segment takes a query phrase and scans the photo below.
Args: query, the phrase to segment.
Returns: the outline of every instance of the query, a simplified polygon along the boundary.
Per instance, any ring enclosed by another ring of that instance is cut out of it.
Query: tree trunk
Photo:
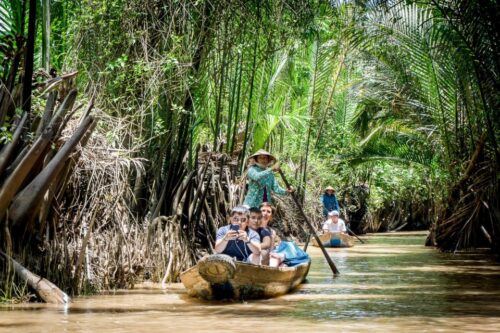
[[[66,304],[72,301],[69,296],[61,290],[54,284],[48,280],[37,275],[28,270],[15,260],[6,254],[2,251],[0,251],[0,256],[3,256],[6,260],[11,262],[15,272],[21,278],[26,281],[29,286],[34,289],[37,294],[43,301],[47,303],[60,304]]]
[[[34,58],[35,41],[36,33],[36,0],[29,0],[29,7],[28,36],[26,50],[25,55],[23,87],[22,100],[22,109],[29,114],[31,110],[32,77],[33,76]]]
[[[42,0],[42,65],[48,73],[50,70],[50,38],[51,28],[50,5],[50,0]]]

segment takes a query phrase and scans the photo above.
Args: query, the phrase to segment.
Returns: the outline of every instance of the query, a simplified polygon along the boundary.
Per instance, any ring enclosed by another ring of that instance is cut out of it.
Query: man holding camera
[[[260,250],[261,252],[260,238],[258,233],[248,227],[249,212],[247,208],[242,206],[237,206],[232,209],[230,217],[230,224],[219,228],[216,235],[215,252],[228,255],[235,258],[239,261],[250,262],[254,264],[260,264]]]

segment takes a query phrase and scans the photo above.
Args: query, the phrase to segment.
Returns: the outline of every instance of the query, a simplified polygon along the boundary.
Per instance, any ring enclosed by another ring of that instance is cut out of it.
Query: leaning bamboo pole
[[[61,290],[54,284],[48,280],[39,276],[39,275],[33,273],[23,266],[18,262],[2,251],[0,251],[0,256],[11,263],[14,270],[17,275],[21,278],[26,281],[29,286],[34,289],[37,294],[43,301],[47,303],[60,304],[66,304],[72,301],[69,296]]]

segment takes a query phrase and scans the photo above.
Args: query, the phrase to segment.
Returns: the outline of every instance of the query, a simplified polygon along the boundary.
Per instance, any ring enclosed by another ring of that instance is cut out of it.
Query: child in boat
[[[248,223],[249,213],[247,208],[242,206],[237,206],[232,209],[230,216],[230,224],[219,228],[216,235],[216,241],[214,249],[216,253],[225,254],[235,258],[236,260],[248,262],[256,264],[260,264],[260,238],[258,233],[248,227]]]
[[[291,237],[291,233],[285,227],[284,233],[284,237],[276,249],[270,253],[270,267],[290,267],[295,266],[310,260],[309,255],[298,246]]]
[[[335,233],[346,233],[347,229],[346,228],[345,222],[341,219],[339,217],[339,213],[336,209],[328,213],[329,218],[325,221],[322,228],[324,233],[328,232]]]
[[[262,221],[262,213],[260,209],[256,207],[250,208],[249,227],[253,230],[258,233],[260,237],[261,247],[261,258],[265,258],[265,262],[269,262],[269,253],[271,248],[272,242],[272,235],[269,229],[261,227]]]

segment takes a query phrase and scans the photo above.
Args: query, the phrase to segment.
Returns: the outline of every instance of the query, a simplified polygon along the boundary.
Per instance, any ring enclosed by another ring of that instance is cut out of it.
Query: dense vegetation
[[[431,228],[430,242],[447,251],[486,245],[498,250],[500,235],[498,209],[498,73],[498,6],[495,1],[307,1],[264,0],[242,1],[128,1],[116,0],[44,1],[42,10],[36,1],[11,0],[0,3],[0,78],[0,145],[7,148],[24,109],[28,120],[16,149],[20,152],[34,142],[34,132],[45,107],[45,93],[33,91],[33,102],[25,103],[31,95],[30,79],[34,68],[60,74],[78,70],[78,86],[82,100],[93,98],[99,123],[69,179],[50,203],[28,234],[16,231],[11,235],[8,215],[2,216],[2,247],[14,255],[45,256],[38,246],[26,247],[26,238],[56,253],[62,249],[64,254],[43,264],[29,266],[78,293],[81,289],[81,263],[87,261],[86,283],[96,288],[126,285],[131,270],[160,277],[165,268],[173,280],[186,263],[181,258],[183,251],[170,244],[189,240],[196,244],[191,261],[201,249],[208,248],[207,235],[223,220],[224,208],[234,200],[231,196],[221,208],[205,207],[205,197],[215,197],[214,206],[226,195],[231,182],[223,178],[222,165],[229,167],[228,179],[240,175],[251,152],[264,147],[278,156],[312,216],[319,216],[319,196],[326,185],[334,185],[345,215],[357,232],[426,228]],[[92,280],[89,265],[94,259],[82,256],[89,241],[96,248],[112,239],[116,245],[116,255],[94,262],[96,268],[113,261],[106,273],[96,273],[103,281]],[[139,239],[162,249],[130,250]],[[53,273],[62,262],[75,274]],[[134,259],[160,268],[149,272],[145,264],[133,266]],[[15,168],[0,169],[2,183]],[[207,181],[207,174],[218,181],[223,187]],[[89,240],[87,227],[98,235]],[[215,161],[209,170],[201,161]]]

